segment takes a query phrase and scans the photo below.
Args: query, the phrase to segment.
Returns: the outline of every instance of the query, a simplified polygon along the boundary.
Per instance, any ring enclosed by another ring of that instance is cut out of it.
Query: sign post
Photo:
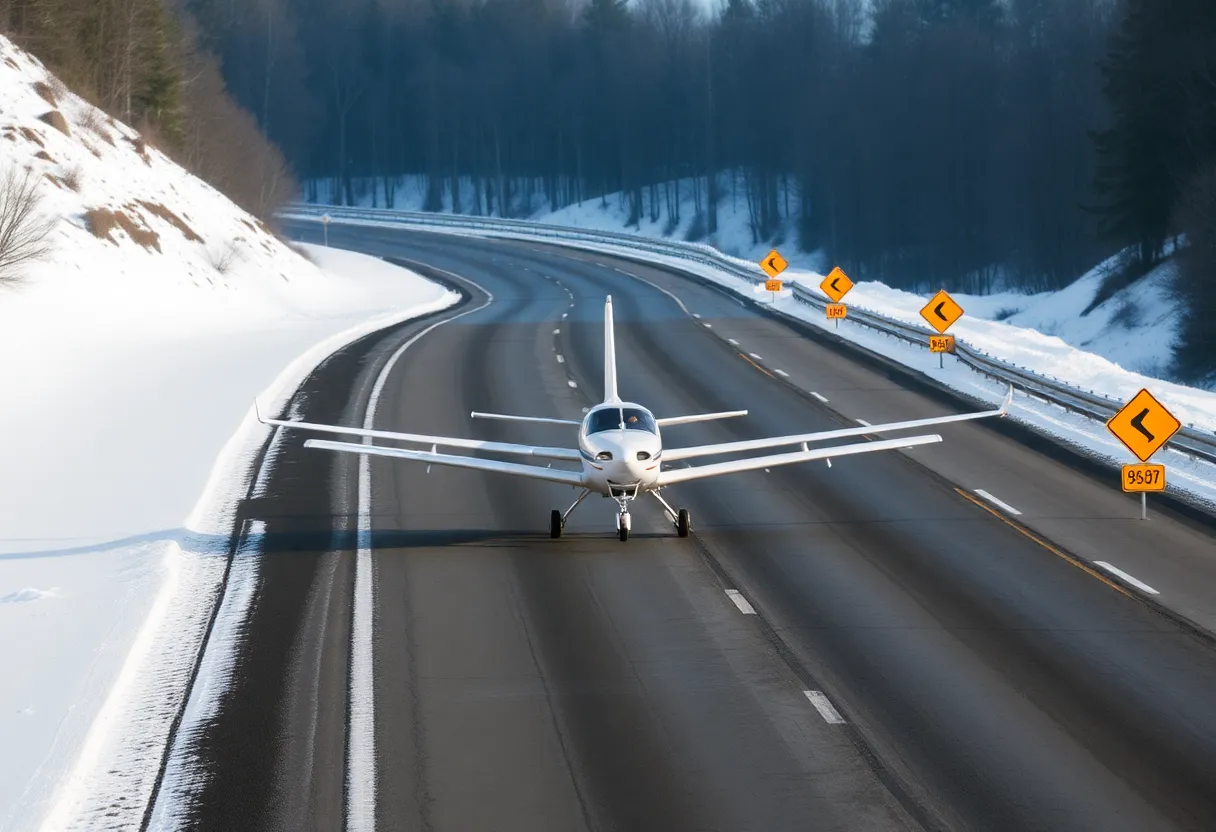
[[[765,284],[765,288],[772,293],[772,300],[775,305],[777,293],[781,291],[782,283],[777,277],[789,266],[787,262],[776,249],[772,249],[760,262],[761,267],[769,277]]]
[[[944,368],[944,353],[948,351],[953,352],[954,348],[954,341],[953,336],[945,336],[946,331],[963,316],[964,311],[943,288],[920,311],[921,316],[942,336],[949,338],[948,342],[939,342],[935,345],[935,337],[930,335],[930,351],[939,353],[939,368]]]
[[[328,224],[331,222],[329,214],[323,214],[321,219],[322,221],[324,233],[324,241],[325,247],[328,247]]]
[[[844,297],[855,285],[840,267],[834,267],[820,284],[820,289],[831,299],[832,303],[827,305],[826,310],[827,319],[836,321],[836,327],[838,330],[840,320],[847,317],[847,307],[840,302]]]
[[[1123,465],[1121,475],[1122,487],[1125,492],[1141,494],[1141,520],[1147,520],[1147,492],[1164,492],[1166,485],[1166,474],[1164,465],[1148,464],[1148,460],[1182,427],[1180,421],[1146,390],[1143,389],[1107,422],[1107,428],[1140,460],[1141,464]]]

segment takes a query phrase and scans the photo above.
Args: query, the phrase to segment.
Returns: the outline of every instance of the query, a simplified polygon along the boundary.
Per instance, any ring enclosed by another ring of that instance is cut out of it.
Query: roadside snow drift
[[[0,668],[0,829],[137,829],[154,782],[172,719],[180,709],[224,567],[234,500],[244,495],[248,464],[269,434],[251,416],[255,395],[268,412],[280,408],[307,373],[336,348],[377,328],[454,303],[459,296],[410,272],[358,255],[311,248],[315,265],[278,240],[260,223],[142,141],[137,134],[66,91],[33,59],[0,36],[0,167],[30,168],[40,179],[45,213],[59,218],[51,258],[28,269],[24,283],[0,292],[0,385],[6,402],[0,417]]]

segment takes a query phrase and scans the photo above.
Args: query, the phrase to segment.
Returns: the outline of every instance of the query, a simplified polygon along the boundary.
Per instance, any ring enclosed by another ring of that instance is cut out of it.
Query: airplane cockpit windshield
[[[643,430],[657,435],[658,430],[656,422],[649,412],[640,408],[604,408],[594,412],[588,420],[587,433],[592,434],[609,430],[619,429],[623,425],[626,429]]]

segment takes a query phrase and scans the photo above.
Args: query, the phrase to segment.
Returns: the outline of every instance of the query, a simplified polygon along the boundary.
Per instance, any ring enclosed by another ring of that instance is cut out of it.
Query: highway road
[[[349,793],[374,793],[376,828],[398,830],[782,830],[926,829],[1210,830],[1216,827],[1216,655],[1208,624],[1216,609],[1216,553],[1211,528],[1160,511],[1148,530],[1112,484],[988,424],[945,426],[937,446],[743,474],[670,488],[664,495],[692,512],[694,536],[679,540],[654,500],[636,505],[631,540],[616,541],[609,500],[590,499],[573,514],[562,540],[548,539],[547,514],[577,496],[569,487],[372,459],[363,494],[358,459],[301,448],[305,435],[291,431],[266,465],[262,495],[245,503],[241,519],[266,523],[261,581],[230,693],[197,747],[206,783],[189,818],[192,829],[338,829]],[[405,260],[463,288],[469,299],[459,308],[372,336],[335,355],[308,380],[295,404],[305,419],[362,425],[373,397],[375,427],[547,444],[573,443],[568,428],[471,421],[472,409],[577,419],[600,395],[603,298],[614,295],[622,395],[665,415],[748,408],[748,418],[669,428],[665,445],[735,440],[951,412],[951,405],[880,364],[864,361],[693,281],[645,265],[529,244],[331,225],[330,243]],[[348,785],[348,728],[358,549],[366,543],[374,590],[369,611],[374,778]],[[1099,558],[1155,584],[1158,608],[1087,562]]]

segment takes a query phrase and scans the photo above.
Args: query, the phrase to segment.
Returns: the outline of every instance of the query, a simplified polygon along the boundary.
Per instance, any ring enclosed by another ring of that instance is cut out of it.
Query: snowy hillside
[[[253,399],[272,412],[282,406],[309,371],[334,350],[365,332],[455,302],[457,295],[410,272],[358,255],[312,249],[309,262],[214,190],[142,143],[138,135],[62,89],[36,61],[0,37],[0,168],[32,169],[42,184],[45,214],[58,218],[50,258],[29,268],[24,283],[0,291],[0,436],[0,759],[0,829],[137,829],[216,596],[236,499],[245,494],[247,464],[269,434],[252,416]]]
[[[1098,266],[1061,291],[1031,295],[1003,293],[980,297],[964,295],[962,301],[970,314],[1057,337],[1072,346],[1099,355],[1127,370],[1166,380],[1178,332],[1179,316],[1176,303],[1170,296],[1170,286],[1176,267],[1174,261],[1167,261],[1085,314],[1096,297],[1106,275],[1120,263],[1118,255]]]

